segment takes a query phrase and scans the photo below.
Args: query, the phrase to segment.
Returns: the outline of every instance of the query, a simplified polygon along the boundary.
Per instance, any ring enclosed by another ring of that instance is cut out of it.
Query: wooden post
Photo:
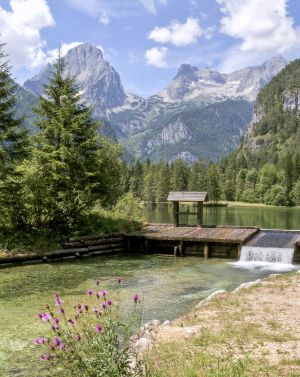
[[[204,245],[204,258],[207,259],[209,258],[209,245],[210,244],[206,243]]]
[[[238,244],[238,259],[240,259],[241,251],[243,245],[242,244]]]
[[[183,246],[183,242],[181,242],[179,248],[180,257],[181,256],[183,256],[184,251]]]
[[[203,203],[201,202],[197,202],[197,225],[198,227],[202,227],[203,223]]]
[[[173,204],[173,223],[175,227],[178,227],[179,223],[179,213],[178,215],[179,209],[179,203],[178,201],[174,201]]]

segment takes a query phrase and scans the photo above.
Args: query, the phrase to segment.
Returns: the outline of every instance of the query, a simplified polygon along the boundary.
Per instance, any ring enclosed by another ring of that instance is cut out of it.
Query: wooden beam
[[[202,227],[203,225],[203,202],[197,202],[197,225],[198,227]]]
[[[179,203],[178,201],[174,201],[173,204],[173,223],[175,227],[178,227],[179,225]]]
[[[207,259],[209,258],[209,245],[210,244],[206,243],[204,245],[204,258]]]

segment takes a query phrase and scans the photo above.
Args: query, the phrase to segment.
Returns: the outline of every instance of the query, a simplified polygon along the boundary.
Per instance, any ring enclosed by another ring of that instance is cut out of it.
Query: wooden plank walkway
[[[244,244],[258,233],[260,229],[253,227],[227,227],[205,228],[179,227],[175,227],[170,224],[150,224],[137,233],[131,234],[134,236],[139,236],[149,240],[184,241],[188,241],[204,243],[215,243],[238,244]]]

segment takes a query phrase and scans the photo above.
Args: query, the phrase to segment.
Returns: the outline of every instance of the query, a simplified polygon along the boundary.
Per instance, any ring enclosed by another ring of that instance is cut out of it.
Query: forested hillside
[[[217,164],[198,161],[189,166],[182,161],[177,161],[169,165],[162,162],[158,164],[147,163],[143,166],[138,163],[129,172],[130,178],[128,184],[129,188],[138,196],[144,200],[152,202],[159,202],[165,200],[168,190],[208,190],[211,201],[232,200],[251,202],[258,202],[275,205],[300,205],[300,64],[300,60],[296,60],[289,65],[275,77],[259,94],[255,107],[255,112],[249,130],[237,150]],[[227,121],[225,109],[219,116]],[[207,129],[202,143],[211,134]],[[215,138],[220,139],[223,135],[221,129]],[[193,118],[195,113],[191,112],[188,117]],[[203,147],[200,142],[197,147]],[[193,146],[193,140],[189,141]]]
[[[300,59],[291,63],[275,77],[271,81],[258,95],[255,107],[255,112],[248,132],[239,148],[232,154],[221,162],[220,167],[226,179],[237,182],[235,195],[238,200],[259,201],[272,204],[285,205],[300,204],[300,120],[299,116],[300,92]]]

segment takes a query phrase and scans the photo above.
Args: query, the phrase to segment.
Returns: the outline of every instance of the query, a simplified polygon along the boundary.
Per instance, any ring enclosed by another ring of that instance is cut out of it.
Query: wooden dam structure
[[[113,254],[135,253],[140,254],[162,254],[175,256],[195,256],[205,258],[216,258],[239,259],[243,246],[264,246],[267,239],[272,241],[272,248],[286,247],[294,249],[293,263],[300,263],[300,231],[274,230],[262,230],[257,227],[225,226],[214,226],[208,227],[204,225],[203,206],[208,197],[206,192],[170,192],[168,198],[173,204],[173,224],[163,224],[159,223],[146,225],[141,230],[125,234],[119,234],[84,236],[72,238],[64,244],[62,249],[41,254],[33,253],[29,255],[15,255],[0,257],[0,267],[22,264],[40,263]],[[196,216],[196,226],[190,226],[181,223],[179,218],[183,216]],[[187,203],[196,202],[196,212],[184,211],[180,210],[180,202]]]
[[[207,258],[212,257],[237,259],[239,257],[242,246],[255,236],[260,230],[256,227],[226,227],[222,226],[212,227],[204,227],[203,205],[208,199],[208,192],[170,192],[167,200],[173,203],[173,224],[150,224],[141,231],[130,235],[128,239],[129,244],[128,248],[134,250],[146,253],[157,251],[161,253],[173,254],[174,256],[193,255]],[[180,224],[180,216],[183,215],[189,218],[189,216],[196,216],[196,227],[192,227],[185,224]],[[180,211],[180,203],[192,203],[196,203],[196,212],[184,211]]]

